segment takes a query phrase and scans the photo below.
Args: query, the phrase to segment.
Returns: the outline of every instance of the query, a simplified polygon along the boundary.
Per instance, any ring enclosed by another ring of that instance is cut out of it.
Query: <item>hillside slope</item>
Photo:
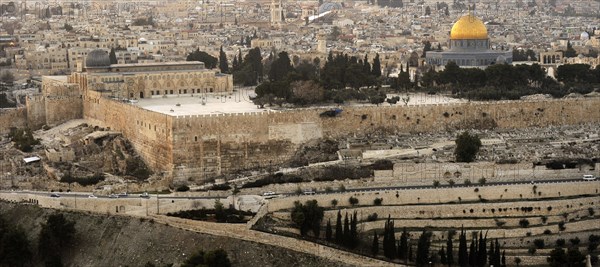
[[[69,220],[75,221],[76,235],[75,240],[63,254],[63,263],[68,266],[143,266],[148,262],[160,266],[173,263],[178,266],[193,253],[200,249],[207,251],[219,248],[226,250],[234,266],[340,266],[339,263],[328,261],[314,256],[287,250],[277,247],[229,238],[213,236],[179,229],[156,223],[151,220],[125,217],[120,217],[74,212],[63,212],[64,216]],[[58,211],[48,209],[44,209],[31,205],[16,204],[0,202],[0,216],[4,217],[11,225],[23,228],[32,244],[32,251],[37,254],[37,242],[41,224],[46,220],[47,216]],[[39,266],[39,260],[36,255],[33,260]]]

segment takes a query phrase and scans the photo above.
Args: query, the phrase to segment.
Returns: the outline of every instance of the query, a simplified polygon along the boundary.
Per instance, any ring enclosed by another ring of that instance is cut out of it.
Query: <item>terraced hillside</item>
[[[301,235],[296,224],[297,218],[291,219],[295,200],[302,204],[314,199],[324,210],[319,236],[315,237],[311,231],[304,238],[336,247],[344,247],[357,253],[372,256],[373,238],[374,232],[379,236],[377,258],[384,259],[382,240],[387,219],[394,222],[396,241],[400,241],[403,229],[407,230],[409,242],[412,246],[413,260],[416,260],[417,242],[424,230],[431,234],[431,246],[429,250],[429,261],[438,262],[442,259],[438,254],[443,246],[447,249],[448,235],[452,235],[454,262],[458,259],[459,234],[463,229],[469,246],[473,235],[478,236],[481,232],[487,239],[487,247],[497,239],[501,249],[505,254],[506,264],[510,266],[519,261],[520,265],[548,266],[547,258],[558,245],[573,252],[577,249],[582,256],[590,254],[595,267],[598,253],[598,236],[600,236],[600,181],[579,181],[562,183],[503,185],[474,185],[466,187],[354,192],[291,197],[270,200],[267,206],[268,214],[253,227],[283,235]],[[328,242],[326,224],[329,220],[334,233],[339,212],[343,223],[347,213],[350,221],[356,212],[356,227],[360,242],[356,248],[351,249],[334,240]],[[399,263],[404,263],[405,259],[389,259]],[[354,198],[353,206],[350,202],[350,198]]]

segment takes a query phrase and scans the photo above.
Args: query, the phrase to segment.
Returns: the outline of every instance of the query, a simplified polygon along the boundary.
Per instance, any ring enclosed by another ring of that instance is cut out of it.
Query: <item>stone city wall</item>
[[[567,124],[594,123],[600,121],[600,109],[595,108],[600,104],[600,98],[583,99],[526,101],[476,102],[438,105],[366,107],[343,107],[344,111],[336,118],[321,118],[320,114],[328,109],[322,108],[231,114],[177,116],[173,120],[174,161],[188,169],[185,173],[192,173],[194,177],[201,173],[218,174],[231,170],[284,162],[294,153],[295,145],[318,137],[338,137],[366,133],[382,129],[392,132],[426,132],[470,128],[493,121],[500,128],[515,128]],[[251,157],[250,151],[260,152],[258,157]],[[247,146],[257,141],[257,146],[248,150]],[[266,141],[277,141],[272,144]]]
[[[133,145],[152,170],[157,171],[171,171],[173,168],[173,153],[172,126],[172,117],[167,115],[143,109],[127,103],[121,102],[103,97],[100,92],[89,91],[83,100],[83,113],[85,118],[104,126],[116,131],[120,131]]]
[[[447,203],[452,201],[459,203],[459,197],[462,202],[473,201],[479,202],[480,198],[490,200],[515,199],[539,197],[561,197],[587,195],[596,195],[600,193],[600,183],[596,182],[582,182],[552,183],[536,184],[536,194],[533,193],[533,185],[529,184],[513,185],[499,185],[475,186],[455,188],[437,188],[414,190],[410,189],[402,190],[372,191],[306,195],[282,198],[277,198],[269,200],[269,212],[292,208],[294,201],[299,201],[303,203],[308,200],[316,199],[321,206],[331,207],[331,201],[335,198],[338,202],[338,206],[349,206],[348,198],[352,196],[359,200],[359,205],[373,205],[374,198],[383,198],[382,205],[400,205],[426,203]],[[441,217],[443,211],[437,211]]]
[[[14,108],[0,109],[0,135],[7,134],[9,133],[11,128],[15,127],[16,128],[23,128],[27,126],[27,109],[22,107],[20,108]]]
[[[473,184],[477,183],[479,179],[485,178],[487,182],[516,181],[561,178],[581,178],[585,174],[600,174],[600,165],[596,166],[594,171],[593,166],[584,165],[580,168],[554,170],[548,169],[544,166],[534,166],[530,163],[506,164],[498,164],[491,162],[477,162],[473,163],[396,163],[393,170],[375,171],[375,182],[397,182],[415,184],[431,185],[433,180],[437,180],[443,185],[448,184],[448,181],[452,180],[457,184],[463,184],[465,179],[469,179]]]
[[[74,119],[79,119],[83,117],[83,104],[81,95],[75,95],[77,96],[54,97],[46,97],[45,102],[45,124],[51,126],[55,126]]]

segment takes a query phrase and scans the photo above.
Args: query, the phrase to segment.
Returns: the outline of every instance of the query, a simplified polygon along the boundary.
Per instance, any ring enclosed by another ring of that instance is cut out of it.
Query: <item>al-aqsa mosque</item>
[[[450,33],[449,51],[428,51],[426,54],[426,61],[428,65],[445,66],[450,60],[462,67],[467,67],[484,68],[490,65],[498,63],[512,63],[512,51],[500,50],[494,50],[490,49],[490,40],[488,36],[487,28],[481,20],[469,12],[469,14],[461,17],[453,26]]]

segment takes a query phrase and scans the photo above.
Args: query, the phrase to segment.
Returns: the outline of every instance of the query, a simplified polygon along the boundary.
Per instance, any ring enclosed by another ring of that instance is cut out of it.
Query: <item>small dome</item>
[[[453,26],[451,30],[450,37],[451,40],[472,39],[477,39],[479,40],[488,39],[488,35],[487,30],[483,22],[478,18],[471,14],[469,14],[460,18]]]
[[[88,53],[88,54],[86,58],[86,67],[89,68],[94,68],[109,67],[111,64],[109,56],[109,54],[105,51],[101,49],[96,49]]]
[[[580,35],[580,39],[583,40],[589,40],[589,35],[588,33],[584,31],[584,33],[583,31]]]
[[[336,10],[340,10],[343,8],[341,4],[340,3],[330,2],[325,2],[327,3],[323,3],[318,9],[318,14],[321,14],[330,11]]]
[[[506,57],[502,56],[504,55],[499,55],[501,56],[498,56],[496,60],[496,64],[505,64],[506,62]]]

